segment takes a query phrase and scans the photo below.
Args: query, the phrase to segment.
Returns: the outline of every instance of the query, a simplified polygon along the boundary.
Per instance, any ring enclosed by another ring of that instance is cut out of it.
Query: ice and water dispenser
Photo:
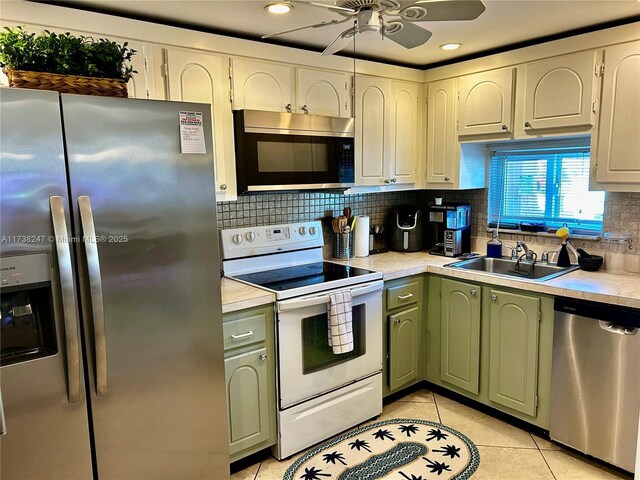
[[[57,351],[54,313],[49,261],[48,255],[44,253],[0,257],[0,311],[0,365],[5,366],[55,354]]]

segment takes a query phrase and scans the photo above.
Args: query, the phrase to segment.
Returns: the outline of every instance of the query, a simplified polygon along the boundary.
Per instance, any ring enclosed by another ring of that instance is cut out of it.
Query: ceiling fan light
[[[440,45],[439,49],[440,48],[444,50],[455,50],[461,47],[463,45],[460,43],[445,43],[447,44]]]
[[[279,2],[277,3],[269,4],[264,7],[269,13],[278,14],[284,14],[289,12],[293,8],[292,5],[286,2]]]

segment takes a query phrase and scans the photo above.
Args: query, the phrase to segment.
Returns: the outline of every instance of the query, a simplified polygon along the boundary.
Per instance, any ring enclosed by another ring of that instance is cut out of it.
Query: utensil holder
[[[354,257],[354,250],[353,239],[354,237],[352,233],[335,233],[334,236],[334,241],[333,258],[338,259],[349,259]]]

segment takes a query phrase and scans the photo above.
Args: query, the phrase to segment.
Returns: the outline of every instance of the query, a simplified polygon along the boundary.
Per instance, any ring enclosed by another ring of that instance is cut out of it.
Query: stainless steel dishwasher
[[[606,304],[561,298],[556,298],[555,311],[550,426],[550,438],[631,472],[635,467],[640,405],[640,375],[638,369],[640,365],[640,310]]]

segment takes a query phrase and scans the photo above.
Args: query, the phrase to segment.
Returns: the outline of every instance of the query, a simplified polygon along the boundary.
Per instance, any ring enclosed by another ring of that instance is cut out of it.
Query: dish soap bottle
[[[557,236],[561,238],[562,242],[558,256],[557,261],[557,266],[562,267],[570,267],[571,265],[570,258],[567,246],[567,239],[569,235],[568,228],[562,226],[556,233]]]
[[[498,238],[498,234],[496,230],[493,231],[492,239],[487,242],[487,257],[494,258],[501,258],[502,254],[502,243]]]

